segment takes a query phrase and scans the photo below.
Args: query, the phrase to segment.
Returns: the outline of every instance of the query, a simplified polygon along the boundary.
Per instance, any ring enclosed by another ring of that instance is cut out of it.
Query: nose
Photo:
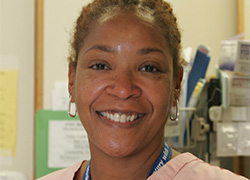
[[[112,78],[112,81],[106,89],[106,92],[111,95],[114,96],[118,97],[120,99],[126,100],[126,99],[138,97],[140,96],[142,92],[141,88],[137,85],[137,81],[133,74],[130,72],[116,72]]]

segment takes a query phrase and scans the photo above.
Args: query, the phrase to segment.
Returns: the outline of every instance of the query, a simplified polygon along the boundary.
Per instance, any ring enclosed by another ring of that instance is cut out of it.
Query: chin
[[[103,149],[107,155],[114,157],[120,158],[129,156],[133,154],[134,154],[134,153],[136,149],[131,146],[131,144],[129,145],[125,143],[123,143],[111,141],[108,146],[105,147],[105,149]]]

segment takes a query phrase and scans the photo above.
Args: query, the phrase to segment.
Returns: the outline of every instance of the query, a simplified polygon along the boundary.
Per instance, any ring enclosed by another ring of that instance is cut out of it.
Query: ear
[[[183,68],[181,65],[177,70],[177,74],[175,78],[175,83],[176,81],[174,95],[175,99],[179,99],[180,94],[181,90],[181,84],[183,76]]]
[[[75,81],[76,67],[75,67],[69,63],[68,70],[68,90],[71,97],[71,102],[75,102],[75,92],[74,94],[75,90],[74,92],[75,88]]]

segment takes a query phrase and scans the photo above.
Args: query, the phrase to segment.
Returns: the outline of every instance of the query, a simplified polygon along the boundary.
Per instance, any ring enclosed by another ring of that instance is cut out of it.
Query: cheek
[[[152,100],[152,101],[156,101],[160,104],[162,105],[167,103],[171,98],[173,95],[173,89],[172,80],[169,79],[171,78],[165,78],[164,80],[158,81],[154,81],[151,85],[144,89],[149,89],[148,94],[151,94]]]
[[[163,116],[167,116],[171,107],[173,99],[173,90],[172,81],[168,80],[165,81],[157,84],[156,84],[150,88],[148,92],[148,96],[153,105],[154,109],[154,111],[156,111],[158,115]]]
[[[100,94],[102,90],[105,86],[105,82],[101,79],[94,76],[87,76],[83,74],[82,75],[78,75],[76,79],[76,88],[75,86],[76,102],[77,106],[89,106]]]
[[[94,127],[92,123],[88,123],[93,120],[93,108],[92,108],[94,103],[101,95],[103,93],[106,86],[106,81],[103,80],[94,76],[84,75],[86,74],[81,74],[76,77],[75,90],[75,97],[76,97],[75,101],[77,108],[78,114],[84,127],[88,133],[92,132]]]

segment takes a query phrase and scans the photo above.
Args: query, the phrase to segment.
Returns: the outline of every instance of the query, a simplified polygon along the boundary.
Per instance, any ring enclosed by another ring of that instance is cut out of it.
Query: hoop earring
[[[70,95],[68,109],[68,115],[69,117],[73,117],[74,118],[75,117],[77,113],[77,109],[75,103],[73,103],[71,102],[72,96],[73,95]],[[73,105],[73,109],[72,107]]]
[[[172,106],[170,112],[170,120],[173,121],[178,121],[179,117],[179,111],[178,98],[176,101],[176,106]]]

